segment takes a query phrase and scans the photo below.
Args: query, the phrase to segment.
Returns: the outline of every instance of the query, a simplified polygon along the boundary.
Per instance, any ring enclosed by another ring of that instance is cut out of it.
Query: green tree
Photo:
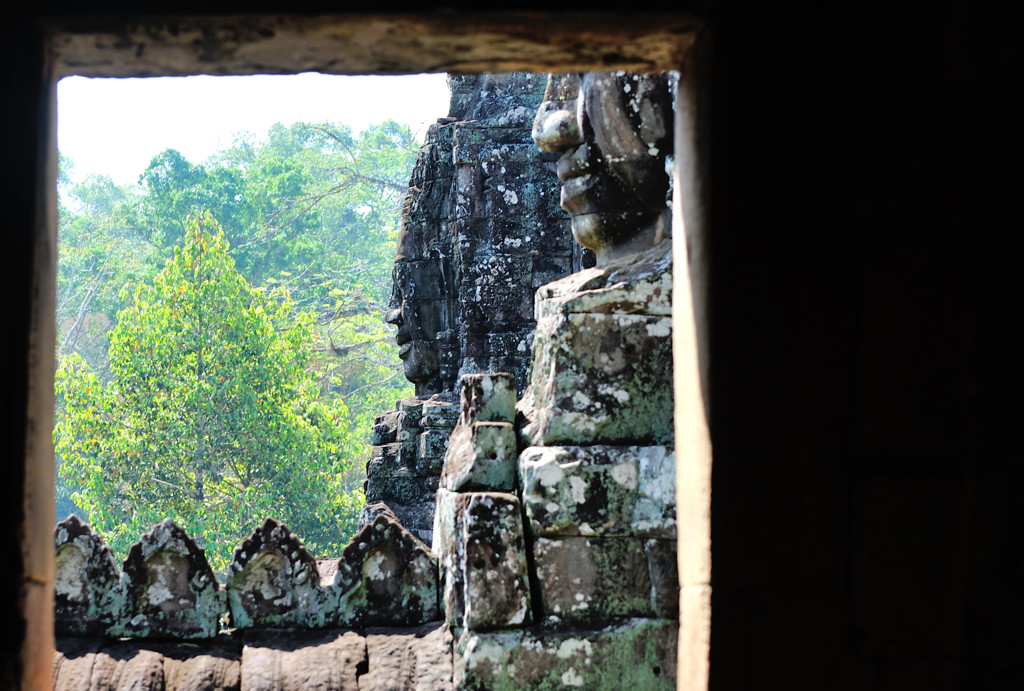
[[[110,381],[105,386],[79,357],[69,356],[60,364],[57,377],[58,414],[54,435],[63,477],[79,488],[73,496],[113,547],[123,553],[151,524],[172,516],[207,550],[213,564],[224,567],[235,544],[269,514],[279,518],[299,533],[314,552],[338,554],[352,533],[362,499],[356,446],[343,401],[323,401],[311,369],[311,315],[295,311],[286,290],[253,289],[235,268],[223,230],[208,214],[188,221],[181,245],[152,283],[140,285],[110,335]]]

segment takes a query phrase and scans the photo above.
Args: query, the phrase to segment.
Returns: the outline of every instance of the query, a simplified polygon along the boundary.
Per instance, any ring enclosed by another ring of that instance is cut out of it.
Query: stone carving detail
[[[595,251],[599,264],[654,246],[668,235],[669,223],[670,178],[665,163],[673,148],[675,78],[668,74],[629,74],[618,72],[551,76],[534,124],[533,138],[541,150],[562,153],[557,170],[562,183],[561,206],[572,215],[573,234],[581,244]]]
[[[228,605],[233,626],[240,628],[263,627],[279,627],[320,628],[326,625],[331,609],[331,593],[320,587],[320,579],[316,561],[305,548],[298,536],[273,518],[269,518],[235,549],[226,584]]]
[[[208,638],[217,634],[220,615],[225,609],[225,598],[203,552],[185,532],[169,519],[164,519],[132,546],[123,567],[125,593],[128,611],[120,634],[137,637]]]
[[[111,550],[95,531],[76,516],[70,515],[55,528],[56,553],[55,572],[55,630],[58,635],[104,635],[119,621],[124,605],[123,592],[120,585],[120,572]]]
[[[394,274],[394,287],[388,321],[399,328],[396,336],[407,378],[416,383],[417,396],[454,392],[459,374],[504,370],[513,373],[519,392],[525,384],[534,322],[533,293],[538,286],[570,273],[583,251],[573,243],[567,215],[558,206],[557,180],[552,176],[554,155],[539,151],[532,141],[533,117],[543,96],[545,81],[539,74],[508,73],[449,77],[452,94],[450,113],[430,128],[412,174],[402,216]]]
[[[568,216],[558,205],[558,181],[553,174],[555,155],[539,151],[532,140],[532,124],[547,80],[539,74],[450,75],[451,103],[449,114],[430,127],[413,170],[402,213],[388,322],[397,327],[396,338],[406,377],[415,383],[417,397],[396,403],[396,409],[378,416],[371,458],[367,466],[366,501],[360,524],[365,526],[385,505],[419,538],[432,545],[434,495],[457,411],[456,388],[460,375],[494,371],[510,372],[514,381],[513,398],[526,386],[534,328],[533,297],[536,287],[566,275],[581,264],[582,248],[573,242]],[[467,437],[515,455],[514,441],[507,431],[485,424]],[[512,491],[516,485],[510,473],[501,489]]]
[[[304,630],[343,626],[416,626],[439,620],[437,562],[427,547],[404,528],[386,508],[354,537],[339,559],[314,560],[294,533],[271,517],[236,548],[224,588],[219,585],[202,552],[182,529],[169,520],[162,521],[133,546],[122,571],[118,570],[109,548],[91,528],[73,516],[63,522],[55,530],[58,553],[57,589],[57,634],[71,636],[118,636],[137,639],[186,639],[215,638],[230,615],[230,628],[242,630],[270,628]]]
[[[437,564],[428,547],[402,526],[393,515],[386,512],[380,514],[360,530],[345,549],[332,584],[340,597],[337,624],[343,626],[414,626],[439,619]]]

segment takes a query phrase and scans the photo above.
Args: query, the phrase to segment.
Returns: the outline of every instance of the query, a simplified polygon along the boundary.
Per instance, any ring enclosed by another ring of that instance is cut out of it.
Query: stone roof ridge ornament
[[[274,518],[267,518],[262,526],[236,547],[226,585],[228,606],[233,624],[237,628],[276,627],[321,628],[333,624],[332,612],[336,606],[336,597],[326,588],[321,587],[317,563],[296,534]]]
[[[434,555],[426,545],[401,525],[391,512],[382,512],[355,535],[343,552],[333,584],[340,596],[338,624],[347,627],[370,626],[415,626],[439,619],[437,564]]]
[[[164,519],[145,534],[131,548],[122,568],[128,618],[119,634],[140,638],[210,638],[218,633],[220,615],[224,610],[224,596],[203,551],[187,533],[170,519]]]
[[[124,600],[121,584],[121,573],[112,551],[99,534],[88,523],[71,514],[57,525],[54,532],[56,550],[55,571],[55,632],[59,635],[85,636],[105,635],[115,627],[123,614]]]

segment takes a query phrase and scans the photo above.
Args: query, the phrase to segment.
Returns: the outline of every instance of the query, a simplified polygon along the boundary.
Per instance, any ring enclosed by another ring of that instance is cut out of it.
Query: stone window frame
[[[698,18],[689,13],[497,13],[448,11],[374,16],[370,14],[128,17],[78,16],[46,21],[46,139],[42,153],[47,174],[37,182],[42,208],[33,232],[36,257],[33,268],[34,285],[52,287],[35,291],[30,338],[34,355],[29,366],[30,393],[25,465],[26,522],[23,540],[26,636],[22,647],[23,688],[48,687],[53,655],[53,577],[54,473],[52,435],[56,253],[56,82],[64,76],[123,77],[319,72],[339,74],[399,74],[425,72],[577,72],[611,70],[642,71],[678,70],[673,226],[675,261],[673,297],[675,425],[680,591],[680,622],[678,688],[692,690],[708,688],[711,611],[710,491],[711,461],[707,391],[707,191],[703,186],[709,108],[704,64],[710,41]]]

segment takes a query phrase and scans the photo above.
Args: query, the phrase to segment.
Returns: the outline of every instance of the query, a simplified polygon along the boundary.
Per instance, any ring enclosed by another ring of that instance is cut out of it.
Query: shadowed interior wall
[[[967,4],[945,3],[926,15],[887,8],[884,19],[849,11],[733,15],[714,23],[711,257],[712,429],[713,444],[711,689],[827,688],[834,689],[1011,688],[1021,685],[1022,557],[1014,526],[1020,521],[1021,469],[1021,278],[1012,243],[1021,230],[1021,109],[1004,95],[1013,68],[1020,69],[1020,45],[1004,28],[1010,19],[971,11]]]

